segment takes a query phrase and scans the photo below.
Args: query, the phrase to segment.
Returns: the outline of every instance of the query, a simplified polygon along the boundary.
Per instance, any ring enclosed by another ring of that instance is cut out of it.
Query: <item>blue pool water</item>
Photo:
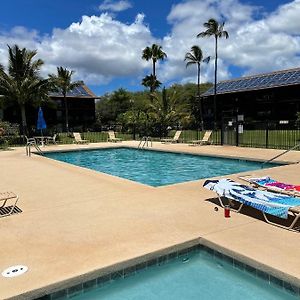
[[[217,176],[225,175],[247,171],[256,170],[261,168],[261,163],[256,162],[203,156],[165,152],[142,150],[123,148],[116,148],[112,149],[106,149],[82,151],[47,153],[44,155],[51,158],[98,171],[135,181],[155,187]],[[274,166],[272,163],[263,167],[269,167]]]
[[[212,258],[211,255],[202,251],[189,254],[188,260],[185,258],[178,258],[164,264],[150,267],[145,270],[138,271],[128,277],[111,280],[104,285],[71,298],[75,300],[93,300],[97,299],[110,300],[218,300],[238,300],[242,299],[249,300],[287,300],[298,299],[297,297],[283,288],[269,280],[264,280],[258,277],[256,272],[252,273],[245,271],[245,269],[235,267],[234,264],[218,258]]]

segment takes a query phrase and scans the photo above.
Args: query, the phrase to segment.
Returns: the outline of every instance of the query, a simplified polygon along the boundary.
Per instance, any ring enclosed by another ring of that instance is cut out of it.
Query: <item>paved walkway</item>
[[[222,249],[227,253],[247,260],[253,265],[265,266],[265,269],[280,277],[288,279],[300,286],[299,234],[269,225],[260,219],[260,215],[252,216],[253,212],[246,210],[245,214],[232,214],[231,219],[224,219],[222,210],[214,211],[215,204],[207,200],[215,195],[202,187],[202,180],[155,188],[38,156],[26,157],[24,148],[11,151],[0,151],[0,191],[13,191],[21,196],[18,205],[22,209],[22,213],[0,219],[1,240],[0,253],[0,272],[11,265],[22,264],[29,266],[29,271],[22,276],[8,279],[0,276],[0,299],[30,299],[74,284],[82,280],[88,280],[117,264],[124,266],[129,259],[144,259],[151,256],[153,252],[160,251],[193,240],[199,240],[208,245]],[[191,147],[183,144],[166,144],[154,143],[153,148],[159,150],[187,152],[218,156],[236,157],[260,160],[265,160],[283,151],[272,150],[214,146]],[[255,175],[267,174],[292,183],[299,183],[300,165],[295,164],[257,171]],[[72,145],[46,146],[45,150],[57,150],[121,146],[137,147],[137,142],[125,142],[116,144],[103,143],[78,146]],[[300,152],[293,151],[282,157],[285,162],[300,162]]]

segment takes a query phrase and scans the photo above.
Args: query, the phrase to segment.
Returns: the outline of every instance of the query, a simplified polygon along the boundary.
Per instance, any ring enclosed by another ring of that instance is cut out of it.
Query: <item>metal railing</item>
[[[44,155],[44,154],[36,142],[37,141],[33,138],[29,138],[27,139],[26,148],[26,155],[30,157],[31,155],[31,147],[33,146],[37,151],[40,155]]]
[[[265,161],[264,163],[263,161],[262,167],[262,169],[264,165],[271,162],[277,158],[291,151],[296,149],[296,148],[300,147],[300,143],[297,144],[293,147],[275,156],[270,159]]]

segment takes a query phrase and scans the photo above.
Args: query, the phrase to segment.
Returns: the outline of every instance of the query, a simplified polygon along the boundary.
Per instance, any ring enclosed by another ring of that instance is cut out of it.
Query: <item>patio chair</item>
[[[194,140],[190,141],[190,146],[202,145],[206,144],[210,144],[213,142],[209,140],[211,139],[210,138],[212,134],[212,131],[206,131],[202,139],[200,140]]]
[[[167,138],[161,139],[161,143],[178,143],[180,135],[181,135],[182,131],[181,130],[177,130],[179,131],[176,131],[173,138]]]
[[[73,132],[73,136],[75,140],[74,142],[78,144],[85,144],[90,142],[87,140],[82,139],[80,133],[78,132]]]
[[[31,147],[34,147],[40,155],[43,155],[43,153],[40,148],[38,144],[36,139],[33,137],[30,138],[25,135],[24,137],[26,138],[26,146],[25,144],[26,154],[27,156],[31,156]]]
[[[108,140],[106,141],[111,142],[122,142],[122,139],[120,138],[116,138],[115,136],[115,132],[113,131],[108,131]]]
[[[26,140],[26,145],[31,144],[36,144],[36,139],[32,137],[27,137],[26,135],[24,136]]]
[[[52,143],[56,145],[57,143],[56,142],[57,134],[54,134],[53,137],[47,137],[47,141],[46,139],[47,144]]]
[[[268,176],[258,177],[254,177],[251,175],[243,175],[245,176],[240,176],[239,178],[249,183],[253,186],[259,188],[265,189],[266,190],[275,192],[292,196],[299,196],[300,198],[300,185],[295,185],[287,183],[280,182]]]
[[[19,198],[15,193],[11,192],[1,192],[0,195],[0,217],[3,217],[11,215],[13,213]],[[10,205],[6,205],[9,203],[11,203]],[[2,202],[2,206],[1,204]]]
[[[217,194],[221,207],[226,207],[221,197],[223,197],[228,199],[231,210],[238,212],[242,209],[243,205],[247,205],[261,211],[267,223],[283,228],[291,230],[296,230],[295,225],[300,216],[300,199],[286,195],[261,190],[245,185],[236,182],[230,179],[222,179],[218,180],[206,180],[202,186],[213,191]],[[284,225],[269,220],[269,215],[271,215],[283,219],[287,219],[290,214],[293,218],[290,225]],[[240,204],[236,209],[232,207],[234,203],[233,202]]]

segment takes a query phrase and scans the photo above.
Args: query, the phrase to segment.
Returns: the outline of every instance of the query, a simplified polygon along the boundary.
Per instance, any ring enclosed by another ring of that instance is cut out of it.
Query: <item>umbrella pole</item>
[[[41,135],[42,139],[41,137],[41,144],[43,148],[45,146],[43,136],[43,129],[41,129]]]

